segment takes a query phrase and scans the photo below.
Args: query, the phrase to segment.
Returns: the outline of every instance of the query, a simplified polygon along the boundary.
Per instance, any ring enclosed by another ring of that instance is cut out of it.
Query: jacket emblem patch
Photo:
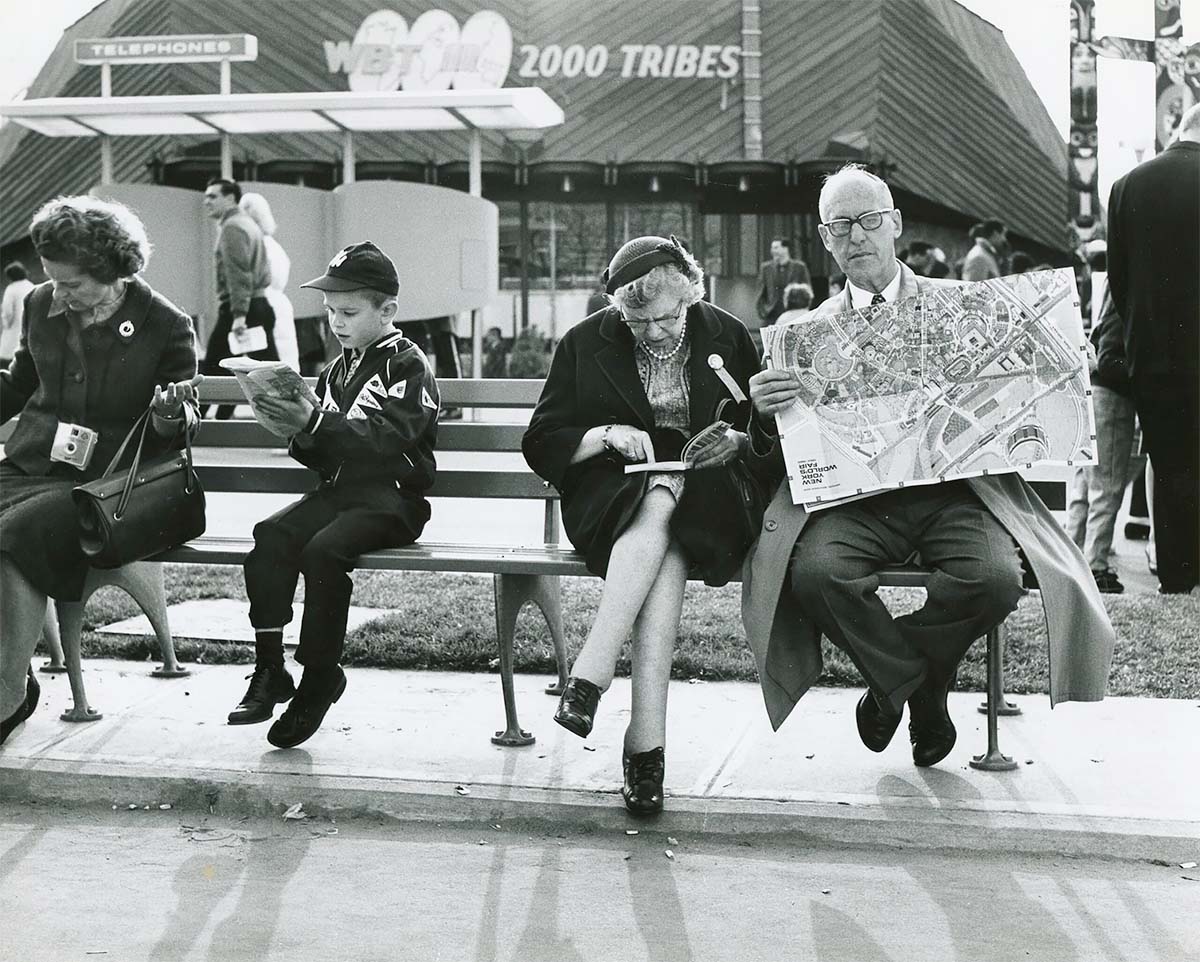
[[[387,392],[388,396],[393,398],[402,399],[405,395],[406,381],[400,381],[389,388]]]
[[[374,410],[381,410],[381,405],[372,392],[365,388],[359,394],[354,403],[354,407],[367,408]]]
[[[425,387],[423,385],[421,393],[421,401],[422,405],[437,412],[438,406],[433,400]]]
[[[346,413],[346,419],[367,419],[367,414],[362,409],[356,401]]]

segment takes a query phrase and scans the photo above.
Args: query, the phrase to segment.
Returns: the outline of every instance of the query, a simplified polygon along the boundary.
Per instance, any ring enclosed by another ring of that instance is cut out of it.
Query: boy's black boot
[[[346,678],[341,668],[335,665],[331,668],[306,668],[293,698],[285,711],[269,730],[267,740],[276,748],[291,748],[304,742],[318,730],[329,708],[340,698],[346,687]]]
[[[241,725],[261,722],[271,719],[275,705],[292,699],[296,691],[293,679],[281,663],[277,664],[256,664],[253,673],[249,676],[250,682],[247,690],[241,701],[228,716],[228,724]]]

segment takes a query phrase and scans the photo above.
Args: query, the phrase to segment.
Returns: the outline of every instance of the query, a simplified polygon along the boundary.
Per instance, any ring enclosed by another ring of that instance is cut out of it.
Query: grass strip
[[[400,610],[363,625],[347,637],[345,665],[443,671],[498,672],[491,576],[416,572],[361,572],[355,574],[355,605]],[[1132,594],[1103,596],[1119,638],[1109,682],[1110,695],[1200,698],[1200,598]],[[674,661],[673,678],[756,681],[754,662],[743,636],[740,615],[740,584],[717,589],[689,583]],[[1011,693],[1038,693],[1047,691],[1046,635],[1040,593],[1031,593],[1008,619],[1005,661],[1005,687]],[[159,654],[153,637],[103,635],[96,628],[141,613],[121,590],[107,587],[93,595],[84,618],[83,656],[153,661]],[[204,598],[245,599],[242,575],[236,567],[166,566],[167,603]],[[513,654],[517,673],[555,673],[553,643],[537,608],[528,605],[518,620]],[[584,640],[598,605],[601,585],[597,579],[565,578],[562,582],[564,622],[571,660]],[[182,661],[208,663],[252,663],[252,645],[176,637],[176,649]],[[843,653],[824,641],[825,666],[820,685],[860,687],[860,675]],[[960,667],[957,688],[982,691],[985,686],[984,644],[975,644]],[[920,589],[884,589],[881,593],[895,615],[917,608],[924,600]],[[629,674],[628,651],[623,652],[617,674]]]

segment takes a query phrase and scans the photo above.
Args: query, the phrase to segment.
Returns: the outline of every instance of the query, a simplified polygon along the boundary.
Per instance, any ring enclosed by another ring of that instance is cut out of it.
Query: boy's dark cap
[[[393,296],[398,295],[400,286],[397,272],[393,261],[371,241],[365,241],[344,247],[330,262],[324,275],[299,285],[303,288],[310,288],[330,292],[345,292],[369,288]]]

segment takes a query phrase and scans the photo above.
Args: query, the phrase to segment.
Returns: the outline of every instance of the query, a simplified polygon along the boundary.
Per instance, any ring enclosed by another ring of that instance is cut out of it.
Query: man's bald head
[[[829,220],[828,215],[830,200],[837,192],[851,185],[873,192],[880,208],[893,208],[894,204],[890,189],[883,180],[859,164],[848,164],[825,178],[819,197],[818,208],[822,221]]]

